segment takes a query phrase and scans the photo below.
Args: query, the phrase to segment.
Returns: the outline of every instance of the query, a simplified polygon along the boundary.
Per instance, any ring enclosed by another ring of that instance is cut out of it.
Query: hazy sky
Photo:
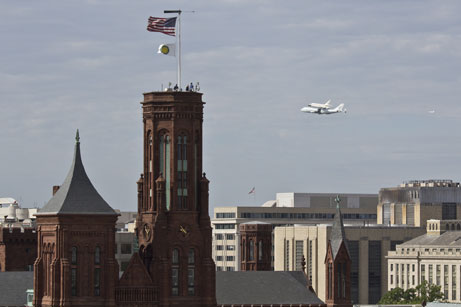
[[[147,17],[164,16],[163,9],[195,10],[195,13],[183,13],[183,82],[199,81],[206,102],[204,124],[204,168],[210,181],[210,202],[212,206],[235,205],[257,205],[274,198],[277,192],[324,192],[377,193],[381,187],[397,186],[402,180],[440,178],[461,181],[461,1],[392,0],[382,1],[269,1],[230,0],[226,1],[130,1],[108,0],[28,1],[0,1],[0,110],[1,114],[0,197],[16,197],[24,207],[41,206],[51,198],[52,186],[62,183],[72,162],[75,129],[80,128],[82,156],[88,175],[99,192],[113,208],[136,210],[136,182],[141,171],[142,151],[142,130],[141,107],[142,93],[155,90],[177,78],[175,58],[156,54],[158,44],[175,42],[173,37],[146,31]],[[311,102],[323,102],[331,98],[333,104],[345,103],[349,113],[324,116],[300,113],[300,108]],[[256,197],[248,197],[248,191],[256,186]]]

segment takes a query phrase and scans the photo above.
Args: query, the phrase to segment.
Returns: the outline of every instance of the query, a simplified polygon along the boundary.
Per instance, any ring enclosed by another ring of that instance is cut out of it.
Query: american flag
[[[147,30],[153,32],[160,32],[171,36],[175,36],[175,29],[176,21],[177,17],[169,18],[168,18],[149,17],[148,22]]]
[[[247,193],[250,194],[254,194],[255,192],[255,187],[254,187]]]

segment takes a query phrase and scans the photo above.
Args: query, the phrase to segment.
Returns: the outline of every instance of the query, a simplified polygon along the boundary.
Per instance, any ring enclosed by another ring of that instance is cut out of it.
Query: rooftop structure
[[[377,223],[386,225],[401,224],[413,225],[419,227],[424,227],[427,220],[433,218],[443,220],[450,220],[457,219],[461,210],[461,188],[460,183],[449,180],[415,180],[402,183],[399,187],[381,189],[379,193],[379,201],[377,213],[378,216]]]
[[[249,222],[254,223],[258,221],[268,223],[273,226],[302,224],[307,225],[314,225],[332,222],[336,213],[335,193],[277,193],[275,200],[266,201],[261,207],[234,206],[230,207],[215,207],[212,221],[213,233],[213,256],[218,271],[238,271],[241,267],[241,254],[240,249],[241,245],[239,229],[240,224]],[[345,223],[360,225],[376,223],[376,207],[378,203],[378,194],[354,194],[339,194],[343,204],[341,217]]]

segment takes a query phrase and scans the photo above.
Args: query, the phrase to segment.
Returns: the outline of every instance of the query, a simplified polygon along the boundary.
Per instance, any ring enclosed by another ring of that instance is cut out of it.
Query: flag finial
[[[79,131],[77,128],[76,134],[75,141],[76,139],[76,144],[79,144],[80,142]]]

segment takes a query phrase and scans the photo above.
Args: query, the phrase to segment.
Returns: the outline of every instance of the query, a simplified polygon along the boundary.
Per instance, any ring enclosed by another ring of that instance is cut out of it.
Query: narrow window
[[[191,296],[195,295],[195,253],[194,249],[190,249],[189,251],[188,260],[188,295]]]
[[[170,179],[171,181],[170,174],[170,137],[165,134],[160,136],[159,148],[160,162],[160,171],[163,175],[166,182],[166,207],[168,211],[170,208],[170,200],[171,196],[170,189]]]
[[[100,296],[100,268],[95,268],[94,271],[94,295],[96,296]]]
[[[77,253],[78,252],[77,247],[73,246],[71,250],[71,295],[73,296],[77,296],[77,266],[78,262]]]
[[[100,254],[101,254],[99,245],[95,247],[94,262],[95,266],[94,271],[94,296],[100,296],[100,277],[101,273],[100,262],[101,259]]]
[[[77,269],[75,268],[71,268],[71,294],[72,296],[76,296],[77,294]]]
[[[77,247],[72,247],[71,260],[71,264],[76,265],[77,263]]]
[[[174,296],[178,296],[179,294],[179,250],[177,249],[173,249],[172,258],[172,295]]]
[[[253,261],[254,259],[254,241],[252,240],[250,240],[249,245],[249,261]]]
[[[183,135],[178,137],[177,148],[177,177],[178,175],[177,184],[178,209],[187,209],[187,194],[188,196],[187,183],[187,136]]]
[[[258,260],[261,261],[262,261],[263,255],[263,244],[262,240],[260,240],[258,246]]]
[[[94,262],[97,266],[98,265],[100,264],[100,248],[98,245],[95,249]]]

